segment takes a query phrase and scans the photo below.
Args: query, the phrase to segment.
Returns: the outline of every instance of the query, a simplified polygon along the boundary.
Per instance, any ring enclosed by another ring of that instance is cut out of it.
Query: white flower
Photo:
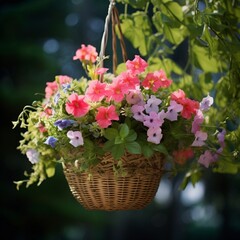
[[[29,161],[33,164],[37,163],[39,160],[39,152],[34,149],[28,149],[26,153],[26,155]]]
[[[79,131],[68,131],[67,134],[67,136],[70,140],[70,144],[74,146],[75,147],[77,147],[84,144],[83,141],[82,133]]]

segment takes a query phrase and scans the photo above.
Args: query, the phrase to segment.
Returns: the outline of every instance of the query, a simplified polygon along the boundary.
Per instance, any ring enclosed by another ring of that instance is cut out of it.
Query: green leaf
[[[122,139],[126,138],[129,133],[129,128],[127,124],[121,124],[120,126],[119,135]]]
[[[184,21],[183,20],[184,17],[182,8],[177,2],[169,1],[170,2],[165,2],[167,3],[163,5],[167,8],[166,9],[168,14],[170,15],[170,14],[172,15],[180,21]]]
[[[115,144],[114,145],[114,140],[110,140],[106,142],[105,143],[103,147],[104,151],[110,151],[111,149]]]
[[[129,153],[136,154],[141,154],[142,150],[141,152],[141,147],[139,143],[135,142],[131,142],[126,144],[125,145],[125,146]]]
[[[157,144],[157,145],[154,144],[152,148],[153,148],[153,150],[157,151],[166,155],[168,155],[168,152],[165,146],[161,144]]]
[[[217,165],[218,166],[213,169],[214,172],[231,174],[236,174],[238,173],[240,168],[240,164],[235,164],[230,162],[224,161],[218,161]]]
[[[112,157],[113,155],[114,159],[119,159],[123,156],[125,151],[124,150],[124,144],[117,144],[119,145],[114,145],[111,149]]]
[[[120,144],[124,142],[124,139],[122,138],[118,135],[118,137],[117,135],[114,141],[114,144]]]
[[[194,59],[194,65],[199,68],[206,72],[210,72],[215,73],[221,72],[226,68],[226,64],[222,61],[219,60],[219,56],[214,56],[210,57],[209,55],[208,48],[204,47],[206,48],[200,46],[195,43],[197,42],[192,41],[192,50]]]
[[[13,129],[17,126],[19,122],[17,121],[12,121],[13,127]]]
[[[116,129],[112,128],[107,128],[104,133],[104,137],[109,140],[111,140],[116,139],[114,138],[118,135],[118,131]]]
[[[163,29],[165,36],[169,42],[174,43],[172,44],[179,45],[188,35],[188,29],[183,25],[182,24],[179,28],[175,28],[168,26],[166,23],[163,27]]]
[[[150,43],[149,39],[152,34],[152,30],[151,28],[149,19],[147,13],[138,11],[127,17],[123,14],[124,17],[121,24],[122,31],[125,37],[132,43],[133,47],[139,49],[140,53],[142,56],[146,56],[150,47],[153,47],[148,43]]]
[[[142,147],[142,152],[144,156],[148,158],[152,156],[153,156],[154,152],[154,150],[147,144],[143,144]]]
[[[137,133],[133,130],[132,129],[130,130],[128,135],[125,139],[126,142],[132,142],[136,140],[137,138]]]
[[[50,166],[46,168],[46,173],[48,177],[53,177],[55,174],[55,166]]]

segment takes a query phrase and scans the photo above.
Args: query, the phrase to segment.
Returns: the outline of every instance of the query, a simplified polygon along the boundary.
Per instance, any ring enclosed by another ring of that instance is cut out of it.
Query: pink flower
[[[140,105],[133,105],[131,108],[131,110],[133,114],[133,118],[137,120],[138,121],[143,122],[144,120],[144,118],[145,114],[143,113],[144,109],[145,111],[144,106]]]
[[[136,87],[140,86],[140,81],[137,77],[133,75],[128,72],[123,72],[119,75],[118,75],[116,79],[121,81],[124,85],[125,84],[128,89],[128,90],[132,90],[136,89]]]
[[[101,128],[107,128],[108,126],[112,124],[112,120],[119,120],[119,117],[117,113],[116,112],[115,106],[111,105],[112,106],[106,107],[100,106],[102,107],[97,108],[98,111],[96,115],[96,119],[98,124]]]
[[[194,155],[194,153],[192,149],[190,148],[186,148],[188,149],[181,149],[173,152],[173,157],[175,162],[181,165],[185,164],[187,160],[193,157]]]
[[[167,111],[166,114],[165,118],[171,121],[176,121],[178,116],[178,112],[181,112],[183,108],[183,106],[182,105],[177,103],[177,102],[172,100],[171,102],[170,100],[170,106],[169,106]]]
[[[86,91],[85,95],[88,100],[96,102],[96,101],[100,101],[105,97],[107,93],[106,88],[106,84],[101,82],[97,80],[91,80],[93,81],[89,81],[87,90]]]
[[[97,68],[95,72],[97,75],[101,75],[108,71],[108,68]]]
[[[58,75],[60,76],[56,76],[56,81],[60,81],[58,82],[62,85],[68,83],[70,83],[73,79],[70,77],[66,75]]]
[[[138,104],[143,101],[143,96],[140,90],[136,89],[138,90],[130,90],[126,96],[126,100],[128,104]]]
[[[54,82],[47,82],[46,85],[47,85],[45,89],[45,98],[48,99],[57,92],[58,88],[58,86],[57,82],[53,81]]]
[[[144,87],[148,89],[150,89],[154,92],[157,92],[160,87],[167,87],[171,85],[172,81],[172,80],[167,79],[167,78],[163,70],[159,70],[161,71],[156,71],[152,73],[148,73],[145,79],[143,80],[142,85]]]
[[[147,141],[150,142],[157,144],[159,144],[161,140],[163,135],[162,136],[162,132],[161,128],[149,128],[147,132],[147,137],[148,135]]]
[[[159,110],[159,105],[160,105],[162,101],[154,96],[155,95],[151,95],[151,96],[148,100],[146,105],[145,103],[145,109],[147,113],[149,113],[153,111],[154,112],[158,112]]]
[[[154,76],[156,76],[160,81],[160,87],[161,87],[165,88],[170,86],[172,84],[172,80],[167,78],[167,77],[164,71],[162,70],[158,70],[160,71],[156,71],[154,72]]]
[[[127,70],[131,73],[135,75],[138,74],[139,74],[145,71],[145,70],[148,65],[146,61],[139,56],[137,55],[135,55],[135,57],[132,61],[128,60],[126,63]]]
[[[203,165],[207,168],[208,168],[210,164],[216,161],[216,160],[212,153],[208,150],[207,150],[203,153],[205,154],[203,154],[199,157],[198,162],[199,163]]]
[[[79,95],[75,93],[72,93],[68,98],[68,102],[66,104],[66,109],[67,113],[71,114],[76,117],[81,117],[87,114],[89,110],[90,107],[84,100],[85,97],[83,95]]]
[[[197,147],[205,145],[205,142],[203,142],[207,139],[208,135],[207,133],[201,131],[197,131],[195,134],[195,139],[193,143],[192,142],[192,146],[196,146]]]
[[[127,85],[121,82],[119,79],[115,78],[110,85],[109,83],[106,88],[107,92],[108,101],[113,100],[116,102],[121,102],[124,98],[124,96],[128,91]]]
[[[78,60],[85,62],[83,61],[94,63],[96,61],[98,54],[96,51],[96,48],[91,45],[84,46],[86,45],[82,43],[81,48],[76,51],[76,55],[73,58],[73,60],[77,60],[80,59]]]
[[[192,116],[193,114],[194,116],[199,108],[199,102],[197,102],[197,101],[186,98],[183,102],[182,105],[183,105],[183,109],[181,113],[182,117],[186,119],[190,119]]]
[[[171,95],[171,100],[175,100],[176,102],[181,104],[184,99],[185,101],[186,96],[184,91],[180,89],[176,91],[174,91]]]
[[[194,133],[195,133],[200,130],[200,127],[204,120],[204,118],[203,114],[201,110],[197,110],[196,114],[192,123],[192,127],[191,132]]]
[[[192,100],[188,98],[187,99],[183,90],[179,89],[171,94],[171,100],[175,100],[175,101],[183,106],[183,109],[181,113],[182,117],[186,119],[190,119],[192,116],[193,114],[194,116],[199,108],[199,102]]]

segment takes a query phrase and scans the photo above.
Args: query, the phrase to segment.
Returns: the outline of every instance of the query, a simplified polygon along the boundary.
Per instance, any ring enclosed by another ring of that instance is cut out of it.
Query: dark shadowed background
[[[32,166],[22,154],[16,149],[21,138],[19,127],[13,130],[11,121],[15,121],[24,106],[43,96],[46,82],[54,80],[55,75],[68,75],[78,79],[83,73],[80,63],[71,59],[82,43],[94,45],[99,51],[104,22],[108,6],[109,0],[6,0],[0,2],[0,103],[2,113],[0,118],[1,134],[1,166],[0,183],[1,195],[0,200],[1,236],[7,236],[0,239],[19,240],[99,240],[123,240],[134,239],[143,240],[168,239],[172,240],[199,239],[239,239],[240,227],[240,176],[206,174],[203,180],[197,184],[195,188],[189,185],[183,193],[178,190],[180,179],[163,179],[155,199],[147,208],[137,211],[108,212],[98,211],[87,211],[72,197],[60,166],[55,176],[39,186],[34,185],[26,189],[25,185],[17,191],[14,181],[24,179],[24,171]],[[136,52],[127,41],[129,58]],[[111,54],[111,49],[107,48],[107,54]],[[107,61],[106,65],[111,67],[111,63]],[[118,6],[120,12],[122,6]]]

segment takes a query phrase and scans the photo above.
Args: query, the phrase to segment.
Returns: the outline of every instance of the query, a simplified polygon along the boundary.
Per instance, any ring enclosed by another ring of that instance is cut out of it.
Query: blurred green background
[[[21,138],[19,128],[13,130],[11,121],[16,120],[23,107],[31,103],[37,98],[41,99],[47,81],[53,81],[56,75],[67,75],[77,78],[83,74],[80,63],[71,59],[82,43],[95,45],[99,52],[101,38],[109,1],[105,0],[6,0],[0,2],[0,57],[1,61],[0,70],[0,102],[2,111],[0,122],[2,136],[1,138],[2,170],[0,176],[1,198],[0,196],[1,239],[18,240],[99,240],[121,240],[136,239],[143,240],[168,239],[172,240],[199,239],[239,239],[240,229],[240,176],[211,174],[207,172],[203,180],[197,184],[195,188],[189,185],[185,191],[181,192],[177,189],[181,179],[176,178],[171,180],[164,178],[161,182],[159,190],[153,202],[143,210],[114,212],[92,211],[85,210],[72,196],[60,167],[54,177],[45,182],[40,187],[32,186],[27,189],[23,186],[18,192],[13,181],[24,179],[23,171],[32,167],[25,157],[16,150]],[[127,43],[129,57],[133,56],[135,50]],[[107,54],[111,54],[111,50],[107,49]],[[106,62],[107,66],[112,64]]]

